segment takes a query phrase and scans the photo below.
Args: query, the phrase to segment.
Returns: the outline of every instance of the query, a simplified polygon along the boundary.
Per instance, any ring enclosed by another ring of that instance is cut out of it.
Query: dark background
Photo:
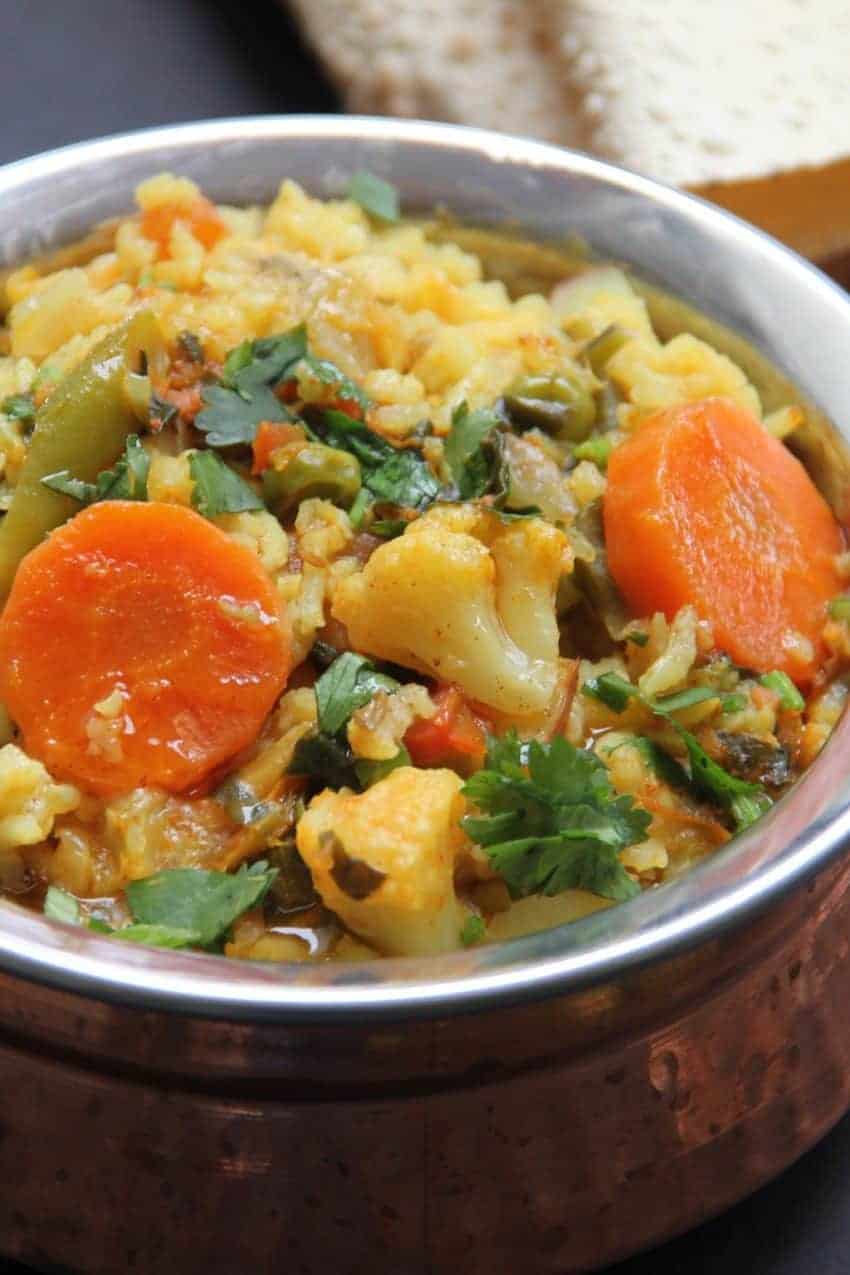
[[[4,28],[0,70],[0,162],[10,161],[54,146],[127,129],[210,117],[261,113],[328,112],[340,109],[336,96],[290,22],[272,0],[6,0],[1,4]],[[850,1270],[850,1120],[845,1120],[832,1135],[775,1183],[719,1219],[649,1255],[622,1264],[608,1275],[846,1275]],[[25,1275],[25,1267],[0,1260],[0,1275]]]

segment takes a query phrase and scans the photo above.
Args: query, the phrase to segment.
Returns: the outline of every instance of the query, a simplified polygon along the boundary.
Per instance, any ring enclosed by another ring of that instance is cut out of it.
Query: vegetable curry
[[[7,276],[0,381],[0,702],[0,888],[57,920],[133,942],[277,962],[441,953],[571,921],[671,880],[758,820],[817,756],[844,708],[850,654],[850,560],[838,522],[793,449],[806,415],[792,400],[766,407],[745,369],[694,332],[658,333],[640,287],[619,267],[563,260],[545,290],[523,287],[520,246],[513,273],[489,269],[473,238],[401,217],[396,190],[375,176],[357,173],[347,198],[320,202],[287,180],[268,209],[215,206],[188,180],[160,174],[138,188],[138,208],[75,264],[25,266]]]

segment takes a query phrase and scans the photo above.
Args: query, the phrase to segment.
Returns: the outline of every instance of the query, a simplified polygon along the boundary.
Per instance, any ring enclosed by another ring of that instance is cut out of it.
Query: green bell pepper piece
[[[77,367],[64,378],[37,413],[35,427],[26,458],[8,510],[0,523],[0,598],[8,594],[21,559],[41,542],[47,533],[80,510],[78,503],[42,485],[42,477],[66,469],[84,481],[93,482],[98,473],[112,465],[120,454],[128,435],[137,431],[138,424],[125,393],[126,373],[136,371],[140,356],[160,347],[162,340],[158,324],[151,311],[139,311],[106,336]]]

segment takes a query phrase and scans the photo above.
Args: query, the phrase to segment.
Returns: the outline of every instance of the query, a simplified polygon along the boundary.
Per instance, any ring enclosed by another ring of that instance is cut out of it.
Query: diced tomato
[[[214,205],[203,196],[189,204],[161,204],[144,211],[141,221],[141,230],[144,237],[158,244],[159,248],[158,257],[162,259],[168,258],[172,229],[177,221],[184,222],[193,235],[205,248],[210,249],[226,234],[226,227]]]
[[[430,719],[418,719],[406,732],[404,742],[414,764],[423,767],[453,766],[463,770],[474,770],[483,763],[486,750],[486,741],[484,729],[457,686],[445,685],[432,692],[437,712]]]
[[[257,475],[270,467],[272,454],[278,449],[288,443],[304,439],[304,430],[298,426],[288,422],[261,421],[253,443],[253,455],[252,474]]]
[[[362,420],[364,415],[362,406],[354,399],[339,398],[332,405],[334,409],[339,411],[356,420]]]

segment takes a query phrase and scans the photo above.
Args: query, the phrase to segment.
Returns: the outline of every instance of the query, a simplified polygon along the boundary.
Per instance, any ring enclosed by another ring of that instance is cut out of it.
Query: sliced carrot
[[[303,428],[288,422],[261,421],[253,443],[253,455],[252,474],[257,475],[270,467],[273,452],[288,443],[305,439],[305,434]]]
[[[141,232],[144,237],[158,244],[159,249],[158,256],[162,259],[169,257],[171,233],[176,222],[182,221],[201,244],[209,250],[226,234],[227,229],[215,206],[203,196],[189,204],[160,204],[146,210],[141,218]]]
[[[177,793],[198,786],[211,771],[252,742],[286,682],[291,665],[289,643],[275,588],[253,553],[190,509],[168,504],[109,501],[90,506],[59,529],[22,560],[0,622],[0,696],[23,732],[26,749],[45,763],[52,773],[105,796],[150,784]]]
[[[747,412],[728,400],[709,399],[667,410],[651,418],[610,456],[604,508],[605,535],[610,571],[635,613],[643,616],[661,610],[669,619],[686,603],[712,624],[715,642],[739,664],[762,672],[779,668],[801,684],[809,684],[825,654],[821,633],[829,599],[841,590],[835,558],[844,545],[838,524],[800,462]]]
[[[457,686],[449,685],[438,688],[432,695],[437,710],[433,718],[416,720],[406,732],[404,742],[415,765],[424,767],[439,766],[459,766],[473,770],[482,764],[487,749],[484,731]]]

